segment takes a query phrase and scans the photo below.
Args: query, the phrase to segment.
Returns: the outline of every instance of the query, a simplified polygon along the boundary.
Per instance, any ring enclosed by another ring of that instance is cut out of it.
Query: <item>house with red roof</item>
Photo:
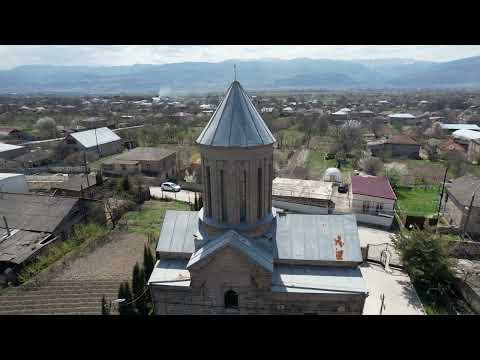
[[[351,181],[351,188],[352,210],[355,214],[358,222],[363,223],[376,225],[387,228],[390,228],[393,222],[396,196],[387,178],[380,176],[352,176]]]

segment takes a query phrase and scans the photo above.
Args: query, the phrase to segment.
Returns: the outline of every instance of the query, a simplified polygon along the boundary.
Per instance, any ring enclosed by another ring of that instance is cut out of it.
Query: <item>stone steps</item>
[[[4,292],[0,296],[0,315],[18,315],[23,314],[28,315],[41,314],[101,314],[101,302],[102,296],[105,296],[107,302],[117,298],[118,290],[120,284],[123,280],[88,280],[84,281],[78,280],[73,281],[53,281],[40,285],[32,285],[24,286]]]

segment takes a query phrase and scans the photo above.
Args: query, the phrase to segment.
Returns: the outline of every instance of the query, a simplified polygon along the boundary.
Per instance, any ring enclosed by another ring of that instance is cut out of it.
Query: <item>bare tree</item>
[[[51,137],[55,137],[56,133],[56,123],[54,119],[50,117],[42,117],[36,122],[35,126],[38,130],[41,136],[47,138]]]
[[[363,157],[359,162],[361,167],[367,174],[372,175],[378,175],[383,168],[384,164],[383,163],[379,158],[371,157]]]

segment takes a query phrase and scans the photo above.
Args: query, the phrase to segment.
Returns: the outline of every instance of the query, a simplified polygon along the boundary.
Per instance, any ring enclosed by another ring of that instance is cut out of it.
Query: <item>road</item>
[[[194,191],[184,190],[179,191],[181,192],[171,192],[163,191],[162,192],[161,187],[157,186],[153,187],[149,187],[150,191],[152,197],[158,199],[165,198],[169,198],[174,199],[180,201],[191,203],[193,204],[194,203],[195,193]]]

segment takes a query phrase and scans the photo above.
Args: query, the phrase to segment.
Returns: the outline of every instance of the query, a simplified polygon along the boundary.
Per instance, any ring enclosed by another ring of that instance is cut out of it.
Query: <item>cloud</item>
[[[0,69],[7,69],[23,65],[37,64],[66,65],[107,66],[140,64],[159,64],[190,61],[198,61],[217,62],[229,59],[247,59],[270,58],[290,59],[306,57],[310,58],[351,59],[412,58],[418,60],[445,61],[480,55],[480,46],[454,45],[309,45],[216,45],[161,45],[157,46],[145,45],[58,45],[52,46],[48,45],[21,45],[17,46],[0,46]]]

